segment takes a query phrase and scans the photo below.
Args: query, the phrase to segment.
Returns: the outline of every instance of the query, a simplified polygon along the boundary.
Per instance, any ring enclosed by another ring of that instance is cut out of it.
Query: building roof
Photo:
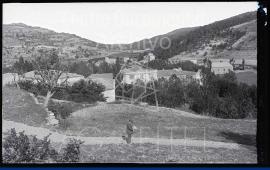
[[[227,67],[231,67],[233,66],[229,63],[227,62],[212,62],[212,68],[218,68]]]
[[[216,58],[210,58],[209,60],[212,62],[225,62],[229,63],[230,59]]]
[[[149,68],[148,70],[148,68],[144,68],[138,65],[134,65],[129,68],[124,69],[123,68],[122,73],[127,73],[142,72],[147,72],[154,71],[154,70]]]
[[[169,70],[158,70],[157,73],[157,77],[160,78],[165,77],[169,77],[174,74],[177,76],[183,75],[187,75],[192,76],[196,74],[196,72],[189,71],[185,71],[173,69]]]
[[[113,73],[103,73],[101,74],[92,74],[87,78],[100,78],[109,79],[113,79]]]
[[[90,61],[95,61],[104,60],[106,58],[104,57],[100,57],[96,58],[92,58],[88,60]]]
[[[111,73],[105,73],[101,74],[92,74],[88,77],[86,78],[92,80],[96,82],[104,85],[105,86],[105,90],[110,90],[114,89],[114,83],[113,74]]]

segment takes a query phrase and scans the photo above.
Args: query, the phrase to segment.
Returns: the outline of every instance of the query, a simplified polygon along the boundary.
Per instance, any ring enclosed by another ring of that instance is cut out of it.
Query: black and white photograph
[[[257,164],[257,117],[258,111],[257,100],[257,18],[258,2],[247,2],[106,2],[98,3],[85,2],[75,3],[2,3],[2,46],[2,161],[6,164],[104,163],[161,164]]]

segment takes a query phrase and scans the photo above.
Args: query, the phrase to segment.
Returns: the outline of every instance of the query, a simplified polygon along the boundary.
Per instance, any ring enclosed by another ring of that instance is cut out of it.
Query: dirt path
[[[51,134],[49,138],[52,142],[63,143],[67,142],[66,138],[74,138],[79,139],[83,141],[85,145],[91,145],[100,144],[98,145],[107,144],[123,144],[124,142],[121,137],[90,137],[74,136],[70,136],[66,134],[62,134],[55,132],[49,130],[44,128],[38,127],[29,126],[24,124],[11,121],[3,120],[2,123],[3,123],[2,128],[3,132],[6,132],[12,128],[15,128],[17,132],[19,132],[23,131],[28,135],[35,135],[38,137],[37,138],[41,139],[49,134]],[[231,143],[219,142],[210,141],[183,139],[170,139],[160,138],[158,141],[157,138],[133,138],[132,141],[134,143],[148,143],[164,145],[177,145],[192,146],[216,148],[238,149],[242,149],[241,145],[235,143]]]

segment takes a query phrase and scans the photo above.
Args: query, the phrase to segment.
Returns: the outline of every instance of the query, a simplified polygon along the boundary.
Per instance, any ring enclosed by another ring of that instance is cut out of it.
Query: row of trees
[[[186,85],[180,80],[177,76],[173,75],[168,79],[161,78],[155,82],[155,86],[158,91],[157,94],[157,98],[159,105],[172,108],[181,107],[186,104],[190,107],[189,108],[199,114],[208,115],[223,118],[235,118],[256,117],[257,111],[257,87],[237,82],[235,74],[231,72],[221,76],[214,75],[208,68],[202,70],[203,86],[201,86],[197,83],[193,82]],[[124,85],[125,92],[123,95],[130,98],[134,92],[140,92],[144,90],[142,87],[132,87],[132,85],[128,85]],[[152,105],[156,104],[155,95],[150,95],[145,98],[142,101],[146,102]],[[122,89],[120,85],[116,90],[116,95],[122,95]],[[148,89],[147,93],[149,94],[152,92]],[[137,89],[136,91],[130,89],[132,88]],[[150,84],[146,85],[150,87]]]
[[[198,70],[202,68],[202,67],[195,64],[190,61],[183,61],[178,63],[172,64],[167,61],[168,60],[164,60],[156,59],[158,60],[153,60],[148,63],[148,67],[155,69],[162,70],[162,69],[169,70],[167,69],[181,68],[182,70],[191,71],[197,72]]]
[[[69,72],[74,73],[75,73],[85,76],[83,77],[87,77],[91,75],[92,74],[112,73],[113,73],[114,76],[120,71],[121,67],[119,60],[118,61],[117,59],[115,64],[110,64],[104,61],[97,65],[91,62],[82,62],[84,61],[79,62],[75,62],[68,65],[69,71]]]

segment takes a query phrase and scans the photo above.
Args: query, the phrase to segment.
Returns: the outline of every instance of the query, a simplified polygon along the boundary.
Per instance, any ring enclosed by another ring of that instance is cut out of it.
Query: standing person
[[[134,122],[131,120],[129,120],[126,126],[126,130],[127,136],[122,136],[122,137],[129,145],[131,143],[131,139],[132,135],[134,132],[134,130],[137,128],[134,126]]]

